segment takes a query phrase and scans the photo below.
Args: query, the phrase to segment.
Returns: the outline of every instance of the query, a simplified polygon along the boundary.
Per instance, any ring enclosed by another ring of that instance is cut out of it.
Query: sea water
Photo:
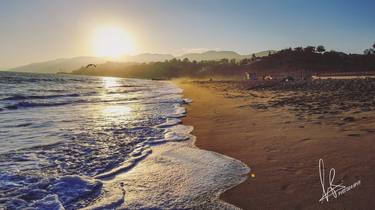
[[[250,170],[241,162],[219,154],[199,149],[193,145],[194,137],[190,133],[194,127],[181,124],[181,118],[187,114],[184,106],[189,100],[182,98],[182,90],[169,82],[105,77],[97,77],[0,72],[0,208],[19,209],[29,208],[42,209],[101,209],[126,208],[130,209],[149,208],[236,208],[219,200],[218,195],[225,190],[236,185],[245,179],[244,175]]]

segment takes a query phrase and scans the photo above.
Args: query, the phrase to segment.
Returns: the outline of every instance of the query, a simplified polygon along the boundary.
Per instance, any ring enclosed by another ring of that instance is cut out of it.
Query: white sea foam
[[[171,118],[180,118],[186,116],[186,109],[185,107],[181,107],[180,104],[175,104],[175,109],[174,113],[169,114],[168,117]]]
[[[104,182],[104,187],[108,193],[104,195],[102,199],[89,208],[93,208],[102,206],[106,206],[124,198],[125,201],[118,207],[130,209],[147,209],[151,208],[170,209],[203,208],[201,209],[236,209],[236,207],[222,201],[218,198],[221,193],[245,180],[250,170],[246,165],[239,161],[213,152],[199,149],[192,145],[191,141],[160,145],[152,149],[153,153],[129,172],[120,174],[109,181]],[[125,192],[125,196],[123,197],[121,193],[113,194],[111,189],[116,189],[119,193],[122,188]],[[120,187],[123,182],[124,188]]]
[[[46,178],[38,179],[30,177],[21,180],[21,177],[12,175],[2,174],[4,175],[0,175],[1,184],[2,188],[9,189],[15,186],[21,188],[22,190],[13,192],[10,190],[10,195],[15,199],[7,199],[0,196],[0,209],[2,209],[4,203],[4,209],[60,209],[73,209],[80,206],[86,206],[88,201],[83,198],[93,197],[91,195],[99,194],[102,188],[102,183],[98,180],[87,177],[77,176],[64,176],[56,179],[52,178]],[[34,201],[28,202],[20,198],[27,198]],[[31,184],[31,187],[25,187]]]
[[[59,75],[42,75],[5,73],[0,79],[6,87],[3,92],[7,99],[0,101],[0,138],[5,139],[0,144],[0,209],[78,209],[83,207],[104,209],[125,208],[229,208],[234,207],[219,200],[218,195],[226,189],[234,186],[244,180],[249,168],[241,162],[213,152],[198,149],[193,144],[194,136],[190,135],[194,127],[181,124],[181,118],[186,116],[186,109],[182,105],[193,102],[181,97],[182,90],[171,83],[142,80],[113,78],[78,77]],[[18,106],[21,99],[26,100],[27,104],[43,104],[43,106]],[[22,87],[14,84],[25,83]]]
[[[188,140],[190,137],[189,133],[193,130],[193,128],[192,126],[176,125],[166,129],[164,137],[166,141],[181,141]]]
[[[151,145],[156,142],[169,142],[171,143],[157,145],[152,147],[152,153],[130,170],[125,173],[117,173],[109,179],[104,180],[104,192],[103,196],[87,209],[115,208],[138,209],[148,209],[152,208],[163,209],[188,209],[192,208],[211,209],[237,209],[237,207],[219,200],[219,195],[226,190],[240,183],[245,180],[250,170],[245,164],[238,160],[213,152],[200,149],[194,146],[195,137],[190,134],[193,130],[192,126],[181,125],[179,121],[175,118],[171,118],[165,123],[157,127],[165,128],[165,135],[164,139],[151,139],[147,142]],[[176,110],[182,110],[177,105]]]
[[[181,120],[177,118],[168,118],[165,123],[160,124],[157,126],[155,127],[161,128],[165,128],[173,126],[178,124],[181,123]]]
[[[187,104],[192,103],[192,99],[186,98],[184,98],[183,101],[186,105]]]

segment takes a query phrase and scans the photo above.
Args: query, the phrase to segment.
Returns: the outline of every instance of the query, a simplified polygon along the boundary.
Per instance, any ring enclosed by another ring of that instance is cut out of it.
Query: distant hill
[[[166,60],[170,60],[174,58],[174,56],[170,54],[156,54],[148,53],[144,53],[142,54],[131,56],[125,56],[122,61],[125,62],[136,62],[140,63],[157,62],[161,62]]]
[[[0,71],[5,71],[12,68],[13,67],[1,66],[0,67]]]
[[[178,57],[176,58],[182,59],[187,58],[190,60],[200,61],[207,60],[213,60],[230,59],[228,60],[234,59],[238,61],[247,58],[251,58],[253,54],[247,55],[241,55],[233,51],[206,51],[208,52],[198,53],[189,53]],[[255,56],[258,57],[268,56],[269,52],[273,53],[277,51],[270,50],[272,51],[263,51],[258,53],[254,53]]]
[[[225,58],[228,59],[237,59],[241,57],[241,55],[235,52],[231,51],[206,51],[208,52],[198,53],[191,53],[185,54],[177,58],[181,59],[185,59],[186,58],[192,61],[193,60],[197,61],[208,60],[220,60]]]
[[[25,72],[49,73],[66,72],[70,72],[83,66],[85,66],[91,63],[95,64],[99,64],[104,63],[107,61],[105,59],[94,57],[75,57],[73,58],[65,58],[59,59],[43,62],[33,63],[26,65],[10,69],[10,71]]]
[[[256,57],[263,57],[268,56],[268,55],[277,53],[277,51],[273,50],[266,50],[268,51],[263,51],[255,53],[254,54]],[[253,54],[249,54],[250,55],[244,55],[243,54],[242,59],[247,58],[252,58]]]
[[[84,67],[89,64],[102,64],[107,62],[107,60],[103,58],[83,56],[82,57],[66,58],[58,59],[49,61],[34,63],[22,66],[9,69],[11,71],[25,72],[48,73],[53,73],[64,72],[69,73],[82,67]],[[145,53],[137,55],[131,56],[126,56],[121,59],[121,62],[132,63],[138,63],[161,62],[173,59],[181,59],[187,58],[191,61],[216,60],[227,59],[229,60],[234,59],[238,61],[247,58],[251,58],[252,54],[248,55],[241,55],[235,52],[231,51],[209,51],[201,53],[190,53],[177,57],[170,54],[157,54]],[[265,51],[254,54],[256,57],[260,57],[267,56],[269,52],[273,53],[277,51]],[[111,62],[111,68],[115,65],[119,65]]]
[[[162,62],[166,60],[170,60],[175,58],[178,59],[182,59],[180,60],[187,58],[192,61],[215,60],[227,59],[232,60],[230,59],[235,59],[238,61],[246,58],[250,58],[254,55],[252,54],[246,55],[241,55],[236,52],[232,51],[206,51],[208,52],[196,53],[189,53],[181,55],[176,57],[170,54],[159,54],[145,53],[137,55],[131,56],[126,56],[122,58],[122,62],[136,62],[141,63],[158,62]],[[259,52],[254,54],[257,57],[261,57],[268,56],[270,52],[275,53],[276,51],[271,50],[269,51],[265,51]]]
[[[291,72],[307,71],[315,74],[328,73],[363,72],[375,72],[375,54],[364,55],[362,54],[347,54],[342,52],[332,51],[324,51],[318,52],[317,47],[309,46],[305,48],[299,47],[293,49],[289,48],[279,51],[269,56],[264,57],[256,62],[254,62],[249,65],[249,69],[254,72],[266,72],[270,73]]]
[[[132,78],[146,78],[150,79],[155,78],[176,78],[183,77],[210,78],[214,77],[227,78],[243,78],[244,72],[250,71],[252,64],[259,62],[268,56],[269,52],[262,52],[256,55],[260,58],[254,58],[253,55],[241,55],[235,52],[229,51],[209,51],[202,53],[190,53],[185,57],[181,56],[174,59],[165,59],[165,61],[159,62],[151,62],[143,64],[132,62],[109,62],[96,66],[96,68],[87,68],[83,67],[72,72],[74,74],[83,75],[106,76],[110,76]],[[233,62],[229,59],[236,59],[238,62]],[[146,55],[152,58],[154,56]],[[264,55],[267,55],[261,58],[259,57]],[[185,60],[184,58],[188,58],[190,60]],[[205,61],[209,59],[209,63]]]
[[[184,77],[195,78],[203,78],[208,79],[213,78],[224,79],[243,79],[246,72],[256,73],[261,76],[269,74],[276,78],[282,78],[288,75],[299,78],[315,74],[339,74],[344,73],[349,74],[369,74],[375,72],[375,54],[348,54],[341,52],[331,51],[325,52],[321,47],[317,48],[312,46],[304,47],[288,48],[274,53],[262,52],[254,55],[258,58],[255,58],[251,55],[240,55],[237,53],[229,51],[211,51],[203,53],[191,53],[187,55],[188,60],[181,59],[181,57],[163,62],[151,62],[146,64],[134,63],[109,62],[99,65],[95,68],[80,68],[71,73],[81,75],[110,76],[132,78],[180,78]],[[237,59],[238,57],[245,58],[239,62],[233,62],[228,59]],[[209,62],[199,61],[199,59],[205,60],[206,59],[210,60]],[[192,61],[196,59],[196,62]]]

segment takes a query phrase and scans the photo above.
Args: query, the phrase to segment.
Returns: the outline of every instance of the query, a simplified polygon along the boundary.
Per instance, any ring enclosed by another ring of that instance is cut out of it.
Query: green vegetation
[[[371,53],[359,54],[347,54],[342,52],[330,51],[326,51],[325,47],[321,45],[316,47],[312,46],[292,48],[285,49],[274,53],[268,53],[268,56],[258,57],[255,55],[241,60],[231,59],[226,59],[206,61],[192,61],[187,58],[181,59],[173,59],[162,62],[155,62],[138,64],[134,63],[117,63],[109,62],[98,65],[94,68],[89,68],[83,67],[72,72],[74,74],[87,75],[124,77],[135,78],[152,78],[165,79],[183,77],[200,77],[211,78],[215,77],[236,78],[243,78],[245,72],[255,72],[261,75],[290,72],[303,71],[308,71],[312,73],[360,72],[364,72],[373,71],[375,74],[375,48],[368,49]]]
[[[330,51],[325,50],[324,46],[320,46],[316,47],[312,46],[308,46],[304,48],[298,47],[293,49],[291,48],[285,49],[266,57],[262,58],[260,62],[253,63],[250,67],[251,71],[282,72],[307,70],[313,73],[325,73],[348,72],[362,72],[375,71],[375,54],[373,53],[361,55],[359,54],[347,54],[342,52]]]
[[[212,77],[220,75],[221,76],[236,76],[232,74],[243,71],[244,67],[234,60],[223,59],[219,61],[200,61],[202,62],[191,61],[186,58],[182,60],[178,59],[169,60],[162,62],[154,62],[148,63],[127,65],[126,63],[118,63],[108,62],[104,64],[98,65],[95,69],[83,67],[73,72],[73,74],[87,75],[104,76],[128,77],[131,78],[159,78],[157,79],[166,78],[189,77]]]
[[[367,55],[374,55],[375,53],[375,43],[371,46],[373,47],[365,50],[364,49],[364,54]]]
[[[42,62],[34,63],[10,69],[10,71],[21,72],[26,72],[47,73],[68,73],[81,67],[81,66],[85,66],[89,63],[94,63],[96,64],[101,63],[105,63],[106,61],[107,60],[100,58],[83,56],[81,57],[66,58],[53,60]]]

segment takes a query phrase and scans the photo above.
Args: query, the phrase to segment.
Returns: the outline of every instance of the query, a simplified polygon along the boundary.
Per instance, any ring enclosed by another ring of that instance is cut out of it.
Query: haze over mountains
[[[25,72],[50,73],[64,72],[67,73],[87,65],[90,64],[101,64],[109,61],[103,58],[83,56],[82,57],[66,58],[59,59],[42,62],[34,63],[9,69],[10,71]],[[170,60],[174,58],[179,59],[187,59],[196,61],[209,60],[234,59],[238,61],[247,58],[251,58],[253,54],[246,55],[241,55],[233,51],[209,51],[201,53],[190,53],[179,56],[174,56],[170,54],[159,54],[145,53],[137,55],[131,56],[124,56],[119,62],[145,63],[152,62],[157,62],[161,61]],[[255,56],[260,57],[266,56],[271,52],[276,52],[271,50],[272,51],[265,51],[259,52],[254,54]]]
[[[47,73],[67,72],[71,72],[73,70],[81,67],[91,63],[96,64],[104,63],[107,61],[106,60],[102,58],[81,56],[83,57],[64,58],[47,61],[43,62],[33,63],[26,65],[9,69],[9,71],[22,72],[26,72]]]
[[[226,59],[230,59],[241,60],[246,58],[250,58],[254,55],[251,54],[247,55],[241,55],[233,51],[206,51],[208,52],[198,53],[191,53],[185,54],[179,57],[178,58],[182,59],[187,58],[190,60],[202,61],[203,60],[220,60],[226,58]],[[267,56],[269,53],[270,52],[276,52],[274,51],[264,51],[253,54],[256,56],[259,57]]]

